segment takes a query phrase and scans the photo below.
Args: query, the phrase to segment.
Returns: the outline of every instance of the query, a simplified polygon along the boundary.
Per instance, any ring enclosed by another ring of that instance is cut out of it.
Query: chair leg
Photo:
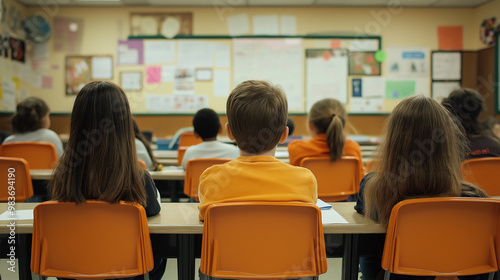
[[[150,272],[148,272],[144,274],[144,280],[150,280],[149,273]]]
[[[31,271],[31,276],[33,277],[30,277],[34,280],[44,280],[47,278],[38,274],[36,274],[32,272]]]
[[[494,278],[495,272],[491,272],[493,273],[489,273],[488,276],[488,280],[493,280]]]
[[[384,280],[389,280],[390,278],[390,272],[386,270],[384,276]]]

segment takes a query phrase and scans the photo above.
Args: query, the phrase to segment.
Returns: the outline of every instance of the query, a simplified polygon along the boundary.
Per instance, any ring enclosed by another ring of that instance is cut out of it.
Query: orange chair
[[[359,166],[362,164],[357,157],[343,156],[341,159],[331,163],[329,157],[307,157],[301,160],[300,166],[307,168],[315,175],[318,185],[318,197],[323,200],[329,202],[346,200],[349,196],[357,193],[359,189],[359,185],[362,174],[359,174]]]
[[[462,170],[464,178],[466,181],[478,186],[485,190],[489,196],[500,196],[500,183],[498,180],[497,174],[500,170],[500,158],[479,158],[477,159],[472,159],[462,162]]]
[[[231,159],[210,158],[206,159],[192,159],[187,162],[184,183],[184,194],[185,194],[196,201],[199,201],[198,193],[199,179],[202,173],[208,168],[214,165],[221,164],[231,161]]]
[[[147,168],[146,163],[142,160],[139,159],[138,162],[141,167],[146,170],[147,170]]]
[[[31,169],[52,169],[56,167],[58,159],[54,145],[50,143],[40,142],[16,142],[14,143],[8,143],[0,145],[0,156],[7,157],[11,157],[24,158],[29,164]]]
[[[21,158],[4,157],[0,157],[0,178],[5,181],[0,185],[4,186],[0,192],[0,201],[5,202],[12,201],[11,197],[15,197],[15,202],[22,202],[33,196],[33,187],[29,169],[29,165],[27,161]]]
[[[194,132],[192,131],[186,131],[188,132],[184,132],[180,135],[179,142],[179,147],[184,146],[190,146],[202,143],[202,139],[194,136]]]
[[[140,275],[149,277],[148,272],[153,269],[154,263],[146,215],[143,207],[137,203],[123,202],[112,204],[100,201],[89,201],[77,205],[70,202],[63,202],[49,201],[37,205],[34,210],[31,262],[31,269],[33,273],[43,276],[78,279],[130,277]]]
[[[189,146],[179,146],[177,152],[177,162],[178,166],[181,166],[182,164],[183,158],[186,151]]]
[[[201,262],[200,272],[213,277],[236,279],[283,279],[305,277],[315,277],[327,271],[327,265],[321,215],[320,209],[315,204],[296,202],[239,202],[235,203],[221,203],[213,204],[207,208],[203,231]]]
[[[392,210],[386,236],[382,260],[382,267],[386,270],[385,279],[389,279],[390,273],[418,276],[444,276],[449,277],[490,273],[491,278],[500,265],[499,251],[500,253],[500,200],[482,198],[440,197],[436,198],[409,199],[396,204]]]

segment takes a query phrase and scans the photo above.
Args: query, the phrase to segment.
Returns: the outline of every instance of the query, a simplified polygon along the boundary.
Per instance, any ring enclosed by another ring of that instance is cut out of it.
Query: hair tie
[[[329,115],[329,118],[330,120],[336,116],[336,114],[333,114]]]

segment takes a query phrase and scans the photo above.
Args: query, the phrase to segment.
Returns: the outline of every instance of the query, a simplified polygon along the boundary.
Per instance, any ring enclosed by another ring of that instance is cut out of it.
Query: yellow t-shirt
[[[282,162],[274,157],[268,156],[241,156],[236,159],[224,164],[210,167],[200,176],[199,195],[200,202],[199,207],[199,219],[203,222],[206,209],[210,204],[224,202],[274,201],[295,201],[316,203],[317,199],[317,183],[313,174],[307,169],[299,167],[295,167]]]

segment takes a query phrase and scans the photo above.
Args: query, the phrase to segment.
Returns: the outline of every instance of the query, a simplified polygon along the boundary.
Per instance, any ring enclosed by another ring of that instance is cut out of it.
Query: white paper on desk
[[[33,214],[33,210],[16,210],[12,213],[15,215],[11,215],[12,212],[11,211],[6,211],[1,214],[0,215],[0,220],[32,220],[34,216]]]
[[[321,210],[322,218],[322,222],[323,224],[340,223],[348,223],[345,219],[334,210],[332,209],[328,209],[330,210]]]
[[[279,31],[278,16],[276,15],[264,15],[262,16],[254,16],[253,19],[253,34],[256,35],[279,35]]]
[[[246,14],[238,14],[238,15],[227,17],[228,32],[230,36],[236,36],[248,34],[249,30],[249,24],[248,15]]]
[[[318,198],[317,201],[316,206],[317,206],[322,210],[327,210],[332,208],[333,207],[329,204],[325,202]]]

